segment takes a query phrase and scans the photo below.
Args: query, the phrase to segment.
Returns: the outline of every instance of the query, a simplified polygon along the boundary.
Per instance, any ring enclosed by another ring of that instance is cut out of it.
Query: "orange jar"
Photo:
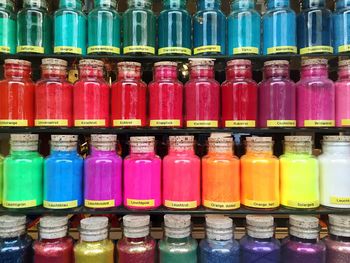
[[[238,158],[233,153],[233,139],[230,137],[209,137],[209,149],[208,154],[202,160],[202,203],[205,207],[213,209],[226,210],[236,209],[240,207],[240,186],[239,167],[240,163]]]
[[[246,154],[241,159],[241,203],[247,207],[262,209],[271,209],[276,208],[280,205],[279,188],[279,159],[273,155],[273,142],[271,137],[248,137],[246,140]]]

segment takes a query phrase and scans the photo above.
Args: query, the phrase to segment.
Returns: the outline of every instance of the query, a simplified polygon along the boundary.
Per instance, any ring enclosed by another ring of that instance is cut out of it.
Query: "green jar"
[[[17,17],[17,53],[28,53],[51,54],[52,52],[52,35],[51,37],[52,25],[51,18],[48,12],[46,0],[24,0],[23,9],[18,12]]]
[[[128,0],[128,8],[123,15],[123,39],[124,43],[123,48],[123,54],[148,54],[155,55],[156,35],[156,18],[152,10],[152,0]]]
[[[11,146],[11,154],[4,159],[3,190],[3,206],[7,208],[27,208],[42,205],[43,199],[43,157],[38,152],[38,135],[32,134],[11,134],[11,138],[10,142]]]
[[[14,6],[12,1],[10,0],[0,0],[0,53],[8,53],[12,54],[16,53],[16,40],[17,42],[16,35],[16,16],[14,12]]]

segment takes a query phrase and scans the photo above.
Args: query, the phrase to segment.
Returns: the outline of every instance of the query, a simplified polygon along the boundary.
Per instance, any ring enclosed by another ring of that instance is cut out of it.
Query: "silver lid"
[[[101,151],[113,151],[116,149],[117,135],[112,135],[96,134],[92,134],[91,137],[91,145],[97,149]]]
[[[190,236],[191,232],[191,216],[189,215],[176,215],[168,214],[164,216],[165,234],[167,237],[176,238],[184,238]]]
[[[247,234],[252,237],[260,239],[269,238],[273,237],[274,233],[274,219],[272,216],[268,215],[247,215],[246,217],[247,229]]]
[[[84,59],[79,61],[79,66],[87,66],[98,67],[102,67],[104,66],[104,62],[100,60],[88,59]]]
[[[289,228],[290,235],[304,239],[317,239],[319,236],[319,219],[315,217],[311,216],[294,215],[290,215],[289,218],[290,230]]]
[[[331,214],[328,216],[329,220],[329,233],[337,236],[346,237],[350,237],[350,215],[339,215]]]
[[[11,150],[18,151],[34,151],[38,149],[38,145],[39,135],[37,134],[11,134],[10,137]]]
[[[65,216],[45,216],[40,219],[40,234],[41,238],[48,239],[53,239],[65,237],[67,235],[68,227],[68,218]]]
[[[27,66],[29,67],[31,66],[31,62],[26,60],[14,59],[6,59],[5,61],[5,65],[8,64],[14,64],[23,66]]]
[[[148,153],[154,151],[155,143],[155,137],[151,136],[140,136],[136,137],[130,137],[130,144],[132,152],[137,153]]]
[[[245,59],[235,59],[228,61],[227,64],[228,67],[233,66],[251,66],[252,64],[253,63],[249,60]]]
[[[233,222],[231,218],[221,215],[210,215],[206,216],[206,232],[208,239],[215,240],[229,240],[233,238]]]
[[[60,59],[52,58],[45,58],[43,59],[42,60],[42,65],[46,65],[59,66],[66,67],[68,66],[68,62],[64,60]]]
[[[16,216],[2,215],[4,216],[0,216],[0,238],[9,238],[16,237],[25,233],[26,225],[26,216]]]
[[[123,224],[124,228],[123,230],[125,237],[132,238],[140,238],[148,236],[149,234],[150,216],[148,215],[127,215],[123,217]]]
[[[285,60],[270,60],[272,61],[268,61],[264,62],[264,66],[289,66],[289,61]]]
[[[347,59],[339,61],[339,67],[341,67],[350,66],[350,59]]]
[[[75,150],[77,146],[78,136],[76,135],[51,135],[51,147],[53,150],[60,151],[71,151]]]
[[[117,67],[141,67],[141,63],[137,62],[125,61],[123,62],[121,62],[117,63]]]
[[[317,65],[328,65],[328,61],[327,59],[317,58],[306,58],[308,59],[303,59],[301,64],[303,65],[301,66]]]
[[[108,218],[106,217],[89,217],[91,218],[86,218],[81,220],[80,223],[80,232],[81,238],[83,241],[92,242],[99,241],[107,239],[108,235]]]

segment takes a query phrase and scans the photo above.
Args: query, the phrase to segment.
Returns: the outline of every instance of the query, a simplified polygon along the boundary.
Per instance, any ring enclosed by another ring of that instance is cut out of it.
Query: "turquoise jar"
[[[117,6],[117,0],[95,0],[95,8],[89,13],[88,18],[88,47],[87,54],[120,54],[120,28],[121,18],[116,10]]]
[[[158,47],[158,55],[192,55],[191,46],[191,17],[186,8],[186,0],[163,0],[164,6],[164,10],[160,14],[158,20]]]
[[[16,16],[14,12],[14,6],[12,1],[10,0],[0,0],[0,53],[7,53],[14,54],[16,51],[16,40],[17,42],[16,35]]]
[[[82,11],[82,5],[81,0],[60,0],[59,4],[59,8],[54,14],[54,54],[71,54],[86,55],[86,26],[87,20],[85,15]]]
[[[232,11],[228,18],[228,54],[231,55],[254,54],[260,54],[260,27],[261,19],[259,13],[255,9],[255,0],[234,0],[231,5]]]

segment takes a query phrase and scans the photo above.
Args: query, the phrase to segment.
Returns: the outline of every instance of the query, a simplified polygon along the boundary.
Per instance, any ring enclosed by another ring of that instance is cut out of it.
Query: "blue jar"
[[[317,53],[321,54],[328,53],[333,53],[332,40],[333,31],[332,20],[332,14],[330,10],[326,8],[325,0],[302,0],[302,9],[298,16],[297,20],[298,42],[298,46],[300,54],[308,54]]]
[[[86,33],[86,28],[87,20],[85,15],[82,11],[82,5],[81,0],[60,0],[59,4],[59,8],[54,14],[54,54],[71,54],[86,55],[86,44],[87,40]]]
[[[198,0],[197,11],[193,18],[194,28],[194,55],[199,55],[222,54],[220,55],[226,54],[226,18],[220,8],[221,4],[221,0]]]
[[[290,0],[268,0],[267,5],[267,11],[263,17],[263,55],[277,54],[284,53],[284,54],[297,53],[296,26],[296,15],[294,11],[290,8]]]
[[[65,209],[77,207],[83,204],[83,159],[77,154],[77,135],[51,135],[51,154],[45,159],[44,168],[44,207],[52,209]]]
[[[192,55],[191,46],[191,17],[186,8],[186,0],[163,0],[164,6],[164,10],[160,14],[158,20],[158,54],[161,55]]]
[[[334,50],[335,53],[339,53],[350,52],[350,0],[337,0],[336,3],[336,7],[335,11],[333,15],[333,30],[334,36],[333,40]]]

